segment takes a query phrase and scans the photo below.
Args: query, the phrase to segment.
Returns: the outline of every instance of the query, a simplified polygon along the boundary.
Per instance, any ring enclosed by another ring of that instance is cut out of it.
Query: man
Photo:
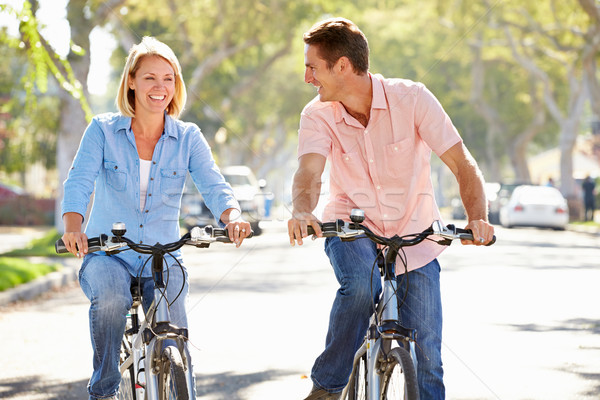
[[[583,195],[584,199],[584,221],[594,221],[595,203],[595,183],[593,179],[588,175],[584,180],[582,184]]]
[[[482,175],[455,128],[435,97],[421,84],[399,79],[388,79],[369,73],[369,48],[365,36],[350,20],[335,18],[318,23],[305,33],[305,81],[317,87],[318,95],[302,112],[299,131],[299,166],[293,181],[293,216],[288,222],[290,243],[301,245],[309,224],[321,236],[318,220],[312,213],[318,202],[321,180],[326,160],[330,159],[330,199],[323,213],[323,221],[332,221],[339,218],[347,220],[352,208],[362,208],[366,215],[365,222],[374,232],[388,236],[420,232],[440,217],[431,183],[429,158],[432,149],[456,176],[469,221],[466,227],[473,230],[476,246],[488,243],[493,238],[493,228],[488,222]],[[312,370],[313,389],[306,400],[338,399],[351,373],[353,354],[360,344],[367,329],[372,303],[371,294],[381,291],[380,277],[375,273],[371,283],[371,269],[376,256],[376,246],[368,240],[342,242],[337,238],[327,238],[325,249],[340,285],[331,312],[325,350],[317,359]],[[418,331],[418,378],[421,397],[427,400],[444,398],[441,356],[442,315],[439,282],[440,268],[436,258],[444,247],[430,241],[407,249],[410,290],[401,311],[402,324]]]

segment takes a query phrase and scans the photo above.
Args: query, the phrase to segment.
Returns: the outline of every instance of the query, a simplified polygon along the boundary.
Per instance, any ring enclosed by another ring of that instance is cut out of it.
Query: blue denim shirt
[[[164,132],[155,147],[150,172],[145,207],[140,211],[140,163],[135,140],[131,127],[131,118],[112,113],[95,116],[84,133],[79,148],[64,184],[64,198],[62,204],[62,213],[75,212],[85,216],[90,197],[94,191],[94,200],[85,232],[89,238],[104,233],[110,235],[113,222],[124,222],[127,228],[126,237],[138,243],[168,243],[180,239],[179,221],[182,193],[188,172],[202,195],[207,206],[218,220],[225,209],[240,208],[229,185],[222,176],[212,156],[209,145],[196,125],[177,120],[165,114]],[[116,255],[128,264],[130,273],[137,276],[148,256],[129,250]],[[142,275],[151,276],[149,262]],[[180,252],[176,252],[176,256],[180,258]]]

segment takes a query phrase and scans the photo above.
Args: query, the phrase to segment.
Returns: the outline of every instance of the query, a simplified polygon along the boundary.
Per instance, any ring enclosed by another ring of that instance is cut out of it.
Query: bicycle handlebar
[[[395,246],[402,247],[412,246],[421,242],[430,236],[437,236],[443,239],[436,242],[441,245],[450,245],[452,241],[456,239],[467,240],[474,240],[473,235],[471,230],[458,228],[451,224],[444,227],[439,220],[434,221],[431,226],[420,233],[405,235],[401,237],[395,236],[390,238],[378,235],[374,233],[365,226],[355,222],[347,222],[340,219],[334,222],[319,223],[324,237],[339,237],[344,241],[351,241],[360,236],[365,236],[377,243],[383,245],[390,245],[392,242]],[[308,225],[308,235],[315,235],[313,227]],[[496,240],[495,234],[493,238],[486,246],[494,244]]]
[[[88,238],[88,253],[99,251],[103,251],[112,254],[131,249],[139,253],[148,254],[152,254],[154,249],[157,245],[167,252],[178,250],[184,245],[191,245],[201,248],[207,248],[214,242],[231,243],[226,229],[222,228],[215,228],[210,225],[202,227],[196,226],[183,236],[177,241],[168,244],[160,245],[137,244],[124,236],[125,228],[121,223],[113,224],[112,237],[102,233],[99,237]],[[66,248],[62,239],[58,239],[55,244],[55,249],[56,253],[60,254],[69,253]],[[246,239],[253,236],[252,230]]]

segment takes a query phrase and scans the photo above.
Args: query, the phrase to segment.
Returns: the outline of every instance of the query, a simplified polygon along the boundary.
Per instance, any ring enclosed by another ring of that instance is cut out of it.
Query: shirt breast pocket
[[[414,171],[415,150],[409,138],[407,138],[402,140],[385,146],[383,154],[384,159],[385,171],[384,175],[396,179],[400,179],[404,178],[411,179]]]
[[[163,168],[161,171],[161,194],[169,198],[178,197],[182,195],[187,170],[183,169]]]
[[[127,169],[115,162],[109,161],[104,161],[104,165],[106,177],[107,184],[113,189],[120,192],[125,190],[127,182]]]

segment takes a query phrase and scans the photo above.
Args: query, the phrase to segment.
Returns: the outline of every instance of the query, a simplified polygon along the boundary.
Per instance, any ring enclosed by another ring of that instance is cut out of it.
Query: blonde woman
[[[179,62],[171,49],[165,44],[151,37],[146,37],[131,49],[124,68],[116,101],[120,113],[109,113],[96,116],[86,129],[64,186],[62,209],[65,232],[62,238],[68,250],[83,260],[79,275],[81,288],[90,301],[89,320],[93,353],[93,373],[88,385],[89,399],[116,398],[120,378],[118,367],[120,342],[124,331],[127,313],[131,305],[130,284],[140,278],[144,293],[144,303],[147,308],[152,300],[153,281],[147,257],[134,252],[125,252],[115,255],[87,254],[87,237],[109,232],[114,221],[125,222],[128,238],[141,243],[167,243],[179,239],[179,216],[182,192],[188,172],[202,194],[208,207],[229,231],[231,239],[238,247],[250,232],[250,225],[240,218],[240,207],[214,161],[208,144],[197,126],[178,119],[186,101],[186,91]],[[177,299],[171,306],[172,323],[183,327],[188,325],[185,306],[188,289],[185,271],[170,265],[167,293],[170,301]],[[81,230],[92,191],[94,200],[85,232]],[[183,285],[184,293],[177,297]]]

